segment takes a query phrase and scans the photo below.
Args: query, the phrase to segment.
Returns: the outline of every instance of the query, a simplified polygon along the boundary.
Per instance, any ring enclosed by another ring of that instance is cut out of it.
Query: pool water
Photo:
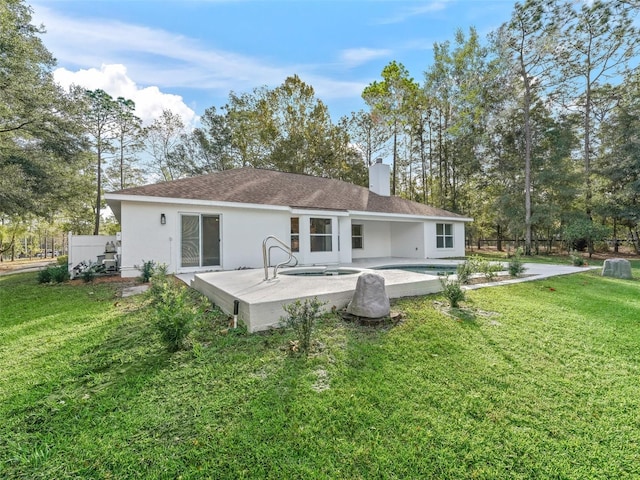
[[[452,275],[457,273],[457,265],[387,265],[389,266],[375,267],[376,270],[388,270],[392,269],[397,270],[401,270],[418,273],[441,276]]]

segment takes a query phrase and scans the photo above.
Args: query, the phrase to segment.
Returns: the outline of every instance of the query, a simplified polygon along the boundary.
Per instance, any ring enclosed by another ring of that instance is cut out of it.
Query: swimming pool
[[[417,265],[401,264],[399,265],[386,265],[372,268],[376,270],[401,270],[418,273],[441,276],[452,275],[457,273],[457,265]]]

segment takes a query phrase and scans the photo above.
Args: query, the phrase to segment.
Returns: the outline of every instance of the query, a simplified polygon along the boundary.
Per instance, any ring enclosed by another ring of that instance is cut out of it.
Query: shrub
[[[297,300],[290,304],[284,305],[283,308],[288,315],[284,320],[285,327],[293,329],[296,337],[298,351],[305,356],[308,355],[311,345],[311,339],[315,323],[322,315],[321,309],[325,303],[319,301],[316,296],[313,300],[306,299],[304,302]]]
[[[482,272],[488,281],[492,281],[496,278],[497,273],[502,271],[503,267],[500,263],[496,262],[487,262],[487,263]]]
[[[470,267],[473,273],[479,273],[483,274],[488,281],[493,281],[495,278],[497,273],[503,270],[501,263],[497,262],[491,262],[485,259],[478,256],[474,256],[469,259]]]
[[[50,266],[38,272],[38,283],[62,283],[70,279],[70,277],[67,265],[63,265]]]
[[[68,267],[68,256],[66,255],[61,255],[57,257],[57,261],[58,265],[63,266],[63,265]]]
[[[139,270],[141,274],[138,278],[141,283],[148,283],[151,279],[155,272],[157,267],[156,263],[152,260],[150,261],[146,261],[142,260],[142,265],[140,266],[136,265],[135,268]]]
[[[457,280],[449,279],[448,276],[439,279],[443,289],[442,293],[449,303],[452,308],[458,308],[460,302],[465,300],[465,293],[461,286],[461,283],[459,279]]]
[[[80,272],[80,276],[85,283],[92,283],[95,278],[99,272],[104,267],[96,263],[91,263]]]
[[[518,277],[527,270],[525,268],[521,257],[522,253],[522,249],[518,248],[515,253],[510,259],[508,269],[510,275],[514,277]]]
[[[154,324],[167,348],[171,353],[182,349],[186,339],[198,314],[198,310],[190,300],[187,288],[176,284],[166,275],[155,274],[151,279],[152,286],[150,290],[154,307]]]
[[[163,293],[167,288],[169,288],[167,284],[171,281],[168,275],[168,268],[166,264],[161,264],[156,267],[153,275],[150,280],[149,294],[151,298],[153,303],[161,301]]]
[[[581,254],[573,249],[570,253],[570,259],[573,266],[583,266],[585,265],[585,261]]]
[[[475,273],[473,269],[473,263],[469,261],[465,261],[464,263],[458,264],[456,271],[457,276],[458,280],[461,284],[465,284],[465,285],[470,283],[471,276]]]

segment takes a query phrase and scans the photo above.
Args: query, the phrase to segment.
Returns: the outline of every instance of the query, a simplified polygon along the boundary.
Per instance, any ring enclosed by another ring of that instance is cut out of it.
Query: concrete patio
[[[326,304],[327,309],[343,309],[351,300],[359,273],[382,266],[429,265],[456,265],[463,260],[420,260],[405,258],[377,258],[368,260],[360,260],[351,264],[339,266],[343,269],[352,269],[355,273],[329,275],[307,276],[290,275],[286,273],[296,269],[283,269],[273,278],[273,268],[269,268],[269,280],[264,280],[265,274],[264,269],[237,270],[184,275],[178,275],[183,281],[202,293],[226,313],[231,315],[234,310],[234,302],[238,300],[238,320],[246,325],[250,333],[278,326],[284,314],[283,306],[296,300],[311,299],[315,297]],[[436,293],[442,289],[438,276],[396,269],[374,270],[384,277],[386,290],[390,299]],[[582,272],[588,268],[558,265],[526,263],[525,277],[505,280],[497,280],[487,283],[466,286],[467,289],[473,289],[541,279],[553,276]],[[324,268],[337,269],[337,265]]]

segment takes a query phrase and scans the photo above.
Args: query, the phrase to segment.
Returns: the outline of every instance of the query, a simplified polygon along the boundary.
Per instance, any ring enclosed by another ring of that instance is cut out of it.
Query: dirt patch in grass
[[[130,286],[140,284],[136,279],[130,278],[123,278],[118,275],[107,275],[103,276],[98,276],[94,277],[92,281],[86,283],[82,278],[78,278],[68,281],[72,285],[83,285],[88,283],[95,284],[118,284],[124,286]]]

